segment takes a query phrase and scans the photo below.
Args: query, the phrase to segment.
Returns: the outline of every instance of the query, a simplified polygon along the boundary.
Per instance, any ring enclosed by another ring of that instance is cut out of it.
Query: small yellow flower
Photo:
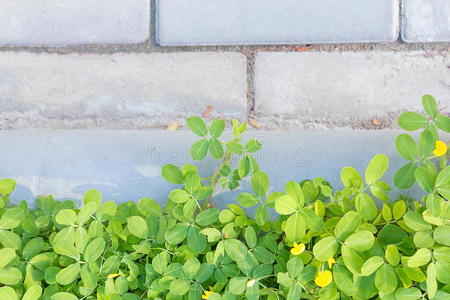
[[[448,149],[447,144],[444,142],[440,140],[437,140],[435,144],[435,148],[433,152],[434,155],[437,156],[442,156],[446,154]]]
[[[215,292],[206,290],[202,296],[202,299],[208,299],[208,298],[211,294],[215,294],[213,293]]]
[[[336,263],[335,259],[332,257],[331,257],[327,260],[329,268],[331,269],[333,264]]]
[[[318,272],[316,279],[315,277],[315,282],[317,286],[322,287],[324,287],[328,285],[332,282],[333,277],[331,271],[327,270],[326,270],[322,272]]]
[[[295,243],[294,244],[292,250],[291,248],[291,253],[292,255],[297,256],[304,252],[305,248],[306,248],[304,244],[302,243],[299,244]]]
[[[109,273],[108,278],[112,279],[121,275],[117,273],[112,273],[114,274],[110,274]]]

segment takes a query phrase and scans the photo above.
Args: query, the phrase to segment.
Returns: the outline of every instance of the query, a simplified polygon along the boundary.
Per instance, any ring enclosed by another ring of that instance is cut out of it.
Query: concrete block
[[[157,0],[157,42],[161,45],[223,45],[246,44],[294,44],[317,43],[365,42],[388,42],[396,40],[398,35],[398,16],[399,4],[397,0],[294,0]]]
[[[149,38],[150,18],[150,0],[75,0],[35,0],[31,1],[25,0],[0,0],[0,45],[22,45],[26,46],[47,45],[61,45],[110,43],[136,43],[143,42]]]
[[[36,195],[51,194],[58,199],[71,199],[80,200],[87,189],[96,188],[102,192],[104,200],[112,200],[117,202],[136,201],[143,197],[151,197],[162,204],[166,202],[169,191],[180,186],[165,181],[160,174],[160,168],[168,162],[179,166],[188,162],[198,165],[202,176],[209,176],[218,163],[210,158],[199,163],[191,161],[188,155],[188,148],[199,138],[186,131],[167,132],[163,131],[105,131],[29,131],[13,130],[0,132],[0,162],[1,178],[14,178],[17,182],[17,189],[12,195],[13,201],[26,200],[32,204]],[[394,140],[399,131],[388,130],[366,131],[346,129],[337,130],[281,131],[277,132],[255,131],[247,133],[243,136],[244,140],[254,137],[259,139],[263,144],[263,149],[255,154],[261,169],[270,176],[270,192],[283,191],[287,180],[297,181],[322,177],[329,181],[336,189],[342,188],[339,173],[344,166],[354,166],[362,175],[370,160],[376,153],[384,153],[390,157],[389,169],[383,179],[392,184],[393,173],[406,162],[395,151]],[[239,190],[232,192],[219,191],[215,200],[218,207],[224,207],[229,203],[236,203],[236,195],[250,190],[250,179],[246,178]],[[394,188],[389,194],[393,199],[401,194],[419,199],[423,193],[417,185],[413,189],[406,191],[399,191]],[[230,135],[228,130],[224,136]]]
[[[423,94],[430,94],[443,104],[448,103],[450,87],[449,53],[427,53],[421,52],[325,52],[266,52],[257,54],[255,68],[255,108],[258,115],[266,117],[280,117],[286,119],[309,120],[318,120],[323,123],[343,125],[347,122],[351,124],[372,119],[395,119],[396,114],[405,110],[422,109],[420,100]]]
[[[446,0],[403,0],[402,5],[402,39],[407,42],[443,42],[450,41],[450,1]]]
[[[14,52],[2,52],[0,56],[0,128],[142,128],[154,126],[165,126],[171,121],[179,120],[192,115],[201,115],[208,105],[213,106],[212,117],[241,118],[246,116],[247,106],[246,57],[238,53],[194,52],[135,54],[71,54],[67,55]]]

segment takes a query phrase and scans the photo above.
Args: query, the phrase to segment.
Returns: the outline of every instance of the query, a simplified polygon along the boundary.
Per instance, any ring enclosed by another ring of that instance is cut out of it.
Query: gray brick
[[[440,42],[450,41],[450,0],[403,0],[402,5],[402,12],[403,18],[402,25],[402,39],[407,42]]]
[[[201,173],[204,177],[214,171],[211,159],[201,163],[190,161],[187,150],[199,137],[185,131],[169,132],[156,130],[148,131],[125,131],[121,130],[49,131],[0,130],[0,149],[1,157],[0,164],[1,176],[17,179],[17,189],[11,196],[14,203],[26,199],[31,205],[35,205],[34,196],[52,194],[59,199],[76,199],[81,200],[85,191],[91,188],[99,189],[103,195],[103,199],[119,202],[136,201],[143,197],[151,197],[162,204],[166,203],[168,193],[175,187],[162,178],[160,168],[168,163],[180,166],[188,162],[198,165]],[[311,179],[319,176],[327,179],[333,187],[342,187],[339,173],[342,167],[349,166],[355,167],[362,175],[371,158],[378,153],[384,153],[390,157],[389,169],[383,179],[391,184],[394,171],[404,164],[405,160],[397,154],[393,141],[400,131],[388,130],[368,131],[345,129],[322,131],[281,131],[275,132],[257,131],[245,133],[244,140],[253,137],[264,140],[264,147],[256,155],[260,168],[270,176],[270,193],[283,190],[287,180],[300,181],[304,179]],[[237,191],[220,193],[215,198],[216,205],[221,208],[230,203],[236,203],[236,197],[238,193],[251,191],[250,182],[245,179]],[[400,194],[418,199],[424,194],[416,184],[413,189],[406,191],[393,190],[389,195],[395,199]]]
[[[26,0],[0,0],[0,45],[58,45],[104,43],[136,43],[145,41],[149,37],[150,17],[150,5],[149,0],[56,0],[36,0],[32,1]]]
[[[193,0],[157,0],[157,42],[161,45],[217,45],[240,44],[293,44],[316,43],[361,42],[385,42],[397,40],[398,31],[398,15],[399,5],[398,0],[287,0]]]
[[[189,52],[173,53],[129,54],[124,53],[109,55],[87,54],[83,55],[73,54],[68,55],[3,52],[0,56],[0,128],[141,128],[151,126],[165,125],[174,120],[182,120],[186,116],[202,114],[209,104],[214,108],[211,116],[235,117],[240,118],[245,117],[247,108],[246,83],[246,57],[238,53]]]
[[[257,55],[255,70],[255,92],[256,112],[263,117],[280,117],[301,120],[315,120],[343,125],[376,118],[389,119],[391,115],[407,109],[421,109],[420,100],[423,94],[433,94],[440,103],[448,103],[450,88],[449,52],[445,54],[418,52],[296,52],[267,52]]]

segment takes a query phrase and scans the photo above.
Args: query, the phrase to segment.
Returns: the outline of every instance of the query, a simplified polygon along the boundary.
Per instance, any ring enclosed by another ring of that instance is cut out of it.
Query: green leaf
[[[222,145],[220,141],[216,139],[212,139],[209,141],[209,145],[208,145],[211,156],[215,159],[221,159],[224,155],[224,150]]]
[[[23,300],[38,300],[40,297],[42,293],[42,289],[41,286],[37,285],[33,285],[27,289],[22,299]]]
[[[169,244],[178,244],[185,240],[187,235],[188,229],[188,224],[183,223],[179,223],[165,232],[165,238]]]
[[[9,267],[5,268],[1,268],[0,271],[0,283],[6,285],[15,285],[19,283],[22,279],[22,274],[20,270],[16,268],[12,267]]]
[[[399,169],[395,172],[394,179],[394,183],[397,188],[402,189],[408,189],[414,184],[415,180],[415,172],[417,168],[416,164],[412,162],[409,163],[405,165],[404,165]]]
[[[432,254],[430,250],[426,248],[421,248],[417,250],[415,254],[408,259],[407,263],[408,267],[413,268],[422,266],[428,264],[431,258]]]
[[[431,225],[424,220],[422,215],[419,213],[414,211],[410,211],[405,214],[403,218],[405,222],[406,225],[410,228],[416,231],[428,230],[431,229]]]
[[[276,212],[282,215],[288,215],[293,213],[297,211],[299,208],[298,202],[291,196],[289,195],[284,195],[275,199],[275,208]]]
[[[435,123],[437,127],[447,133],[450,133],[450,119],[449,117],[444,115],[438,114],[435,118]]]
[[[378,238],[381,243],[385,245],[393,244],[397,245],[401,244],[408,235],[403,229],[395,225],[391,224],[386,224],[380,231],[378,235]]]
[[[4,230],[0,230],[0,241],[3,245],[3,246],[8,248],[12,248],[16,250],[20,249],[21,245],[21,240],[20,236],[13,232]]]
[[[420,231],[415,233],[413,239],[414,245],[418,248],[431,248],[434,244],[435,242],[430,232],[428,231]]]
[[[353,281],[353,277],[351,273],[343,266],[336,263],[333,267],[333,280],[336,285],[342,293],[348,296],[356,295],[358,292],[358,290]]]
[[[145,216],[149,215],[158,217],[162,215],[162,211],[161,207],[155,200],[148,198],[141,198],[138,202],[137,207],[140,213],[144,215]]]
[[[250,160],[249,156],[245,155],[244,156],[243,155],[239,161],[238,168],[239,177],[240,176],[242,178],[246,177],[249,174],[251,166]]]
[[[428,193],[432,192],[434,188],[434,179],[426,167],[420,167],[422,168],[417,168],[415,174],[416,179],[422,189]]]
[[[360,175],[354,168],[350,167],[344,167],[341,171],[341,180],[344,186],[347,187],[353,186],[360,187],[362,186],[362,179]]]
[[[295,257],[290,258],[286,265],[288,272],[288,274],[292,277],[290,278],[298,279],[301,277],[304,266],[304,265],[300,257],[297,256]]]
[[[9,264],[15,257],[16,259],[16,253],[14,249],[10,248],[2,248],[4,249],[0,249],[0,268],[2,268]]]
[[[256,139],[252,139],[248,141],[245,146],[246,151],[252,153],[257,151],[260,150],[262,146],[261,142]]]
[[[11,194],[14,190],[15,189],[16,183],[13,179],[0,179],[0,194],[3,195],[7,195]]]
[[[286,222],[284,231],[285,231],[287,239],[291,241],[296,242],[302,240],[305,234],[306,229],[306,225],[304,219],[301,214],[298,212],[293,214],[288,218]]]
[[[59,211],[55,218],[56,222],[62,225],[75,225],[75,224],[77,220],[77,216],[75,212],[73,210],[69,209],[64,209],[60,211]]]
[[[144,239],[148,237],[149,230],[146,222],[142,217],[138,216],[133,216],[127,219],[127,225],[129,232],[137,237]]]
[[[71,283],[79,277],[80,270],[80,266],[78,263],[74,263],[65,268],[58,272],[56,276],[56,282],[61,285],[67,285]]]
[[[201,185],[200,180],[200,178],[196,171],[189,171],[185,176],[185,189],[189,194],[193,194],[198,190]]]
[[[263,171],[258,171],[253,174],[251,181],[252,185],[252,189],[255,194],[260,197],[262,197],[266,194],[269,187],[269,179],[266,173],[262,172]]]
[[[78,299],[75,295],[65,292],[60,292],[53,294],[50,299],[51,300],[78,300]]]
[[[257,242],[257,238],[256,233],[253,227],[247,227],[244,232],[245,241],[250,248],[254,248],[256,246]]]
[[[357,251],[365,251],[371,249],[375,241],[375,239],[372,233],[368,231],[360,231],[355,233],[354,233],[345,239],[345,240],[344,244],[349,247]]]
[[[218,221],[219,215],[219,210],[215,208],[210,208],[208,209],[203,211],[199,213],[196,217],[196,223],[202,226],[207,226],[214,223]]]
[[[349,247],[345,245],[341,246],[342,257],[346,266],[352,273],[357,275],[360,274],[362,266],[364,262],[363,258],[355,251]]]
[[[336,225],[334,232],[337,239],[343,241],[349,236],[353,233],[354,233],[361,223],[361,218],[356,212],[350,211],[349,211],[342,217]]]
[[[206,124],[200,117],[194,116],[192,117],[187,118],[187,123],[189,128],[196,134],[202,137],[206,136],[208,134],[208,130]]]
[[[201,264],[199,260],[195,257],[192,257],[185,262],[183,266],[183,272],[191,278],[192,278],[197,274],[200,269]]]
[[[179,189],[175,189],[170,192],[168,198],[172,201],[176,203],[184,203],[193,198],[191,194],[190,194],[184,190]]]
[[[205,139],[201,139],[193,144],[190,150],[190,154],[193,160],[197,160],[197,161],[201,160],[205,158],[207,154],[209,146],[209,141]]]
[[[90,220],[90,219],[96,211],[97,209],[97,204],[93,202],[90,202],[88,203],[82,207],[78,213],[77,218],[77,224],[80,226],[82,226]]]
[[[317,215],[309,208],[303,208],[298,211],[298,212],[304,219],[307,226],[307,227],[316,232],[320,232],[322,230],[323,226],[323,220]]]
[[[9,229],[13,229],[20,225],[23,221],[25,217],[23,210],[21,208],[15,207],[17,208],[11,208],[6,211],[3,215],[0,220],[0,229],[4,229],[5,230]]]
[[[242,261],[245,257],[248,251],[246,245],[239,240],[235,239],[228,239],[224,241],[224,248],[226,253],[232,260],[237,261]]]
[[[339,246],[338,241],[333,236],[329,236],[322,239],[316,243],[313,247],[313,253],[315,258],[320,261],[324,262],[333,257],[337,251]]]
[[[180,169],[176,166],[172,164],[167,164],[162,167],[161,172],[163,178],[169,182],[176,184],[183,184],[184,182],[184,178],[183,174]]]
[[[417,146],[413,138],[408,134],[401,134],[396,138],[395,143],[395,145],[399,154],[408,160],[413,161],[417,159]]]
[[[182,296],[182,295],[186,294],[189,290],[190,286],[187,281],[180,279],[175,279],[171,281],[170,286],[170,292],[174,295]]]
[[[388,245],[388,246],[385,251],[385,256],[387,261],[393,266],[395,266],[399,264],[400,262],[400,254],[397,247],[394,245]]]
[[[438,111],[438,106],[436,101],[433,96],[427,94],[422,97],[422,103],[425,111],[429,116],[433,117],[437,115]]]
[[[396,290],[397,286],[397,277],[395,273],[394,269],[391,265],[384,264],[377,270],[375,278],[375,286],[382,292],[386,294],[388,294],[392,293]]]
[[[443,226],[439,226],[434,230],[433,237],[436,242],[443,245],[450,247],[450,226],[448,225],[441,225]]]
[[[435,296],[438,287],[437,285],[436,276],[437,276],[436,272],[436,268],[435,263],[434,264],[433,262],[429,264],[427,268],[427,277],[426,281],[427,287],[427,292],[430,300],[431,299]]]
[[[418,289],[414,287],[409,287],[411,288],[400,288],[395,291],[395,296],[397,299],[406,300],[416,300],[421,298],[422,296],[422,294],[419,289]]]
[[[187,238],[187,244],[188,246],[193,252],[198,253],[202,252],[206,247],[207,245],[207,241],[205,236],[200,234],[200,230],[196,227],[190,227],[188,231]]]
[[[427,118],[426,118],[420,114],[415,112],[404,112],[399,116],[398,121],[399,126],[403,129],[409,131],[414,131],[425,127],[428,122]]]
[[[238,195],[237,200],[239,204],[245,207],[251,207],[255,205],[259,202],[259,199],[257,197],[252,194],[248,193],[242,193]]]
[[[83,199],[83,204],[85,205],[90,202],[93,202],[97,204],[97,209],[101,204],[102,200],[102,196],[100,192],[99,191],[94,189],[91,189],[85,192]]]
[[[245,277],[234,277],[230,279],[229,284],[229,290],[232,294],[236,295],[240,295],[244,293],[248,279]]]
[[[217,138],[220,137],[224,130],[226,123],[225,125],[225,120],[221,119],[217,119],[212,122],[209,132],[213,138]]]
[[[422,158],[426,158],[431,154],[435,147],[435,140],[430,132],[426,131],[423,131],[420,135],[418,147],[418,153]]]
[[[368,276],[375,272],[380,266],[384,264],[384,261],[382,257],[378,256],[374,256],[372,257],[371,257],[365,261],[361,268],[361,275],[364,276]]]
[[[365,193],[358,193],[356,197],[355,202],[355,206],[358,213],[364,220],[373,220],[377,215],[377,209],[376,205],[374,201],[370,196]]]
[[[398,220],[403,216],[406,211],[406,203],[402,200],[398,200],[393,206],[392,213],[395,219]]]
[[[0,299],[14,300],[18,300],[18,297],[14,289],[10,287],[0,287]],[[68,300],[70,300],[69,298]]]
[[[365,171],[365,177],[366,183],[370,185],[371,184],[375,182],[383,176],[387,169],[389,164],[389,161],[386,155],[382,154],[377,154],[370,162],[368,166]]]
[[[103,238],[96,238],[89,243],[84,252],[84,258],[87,263],[95,262],[103,253],[105,249],[106,244]]]
[[[285,188],[286,194],[290,195],[293,199],[295,199],[298,204],[298,207],[303,207],[304,205],[305,199],[304,194],[301,187],[298,183],[293,181],[289,181],[286,185]]]
[[[244,146],[239,143],[240,142],[235,141],[231,141],[226,144],[228,151],[229,151],[236,154],[243,154],[244,152]]]

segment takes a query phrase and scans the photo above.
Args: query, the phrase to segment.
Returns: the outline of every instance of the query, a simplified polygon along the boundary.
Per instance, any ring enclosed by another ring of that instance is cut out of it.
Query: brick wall
[[[255,120],[262,128],[347,127],[368,128],[391,127],[397,114],[404,109],[418,109],[421,94],[431,93],[443,104],[449,106],[450,84],[450,2],[446,0],[316,0],[74,0],[35,0],[31,6],[28,0],[0,0],[0,128],[133,128],[164,127],[174,122],[181,124],[187,115],[201,115],[210,110],[209,116]]]

